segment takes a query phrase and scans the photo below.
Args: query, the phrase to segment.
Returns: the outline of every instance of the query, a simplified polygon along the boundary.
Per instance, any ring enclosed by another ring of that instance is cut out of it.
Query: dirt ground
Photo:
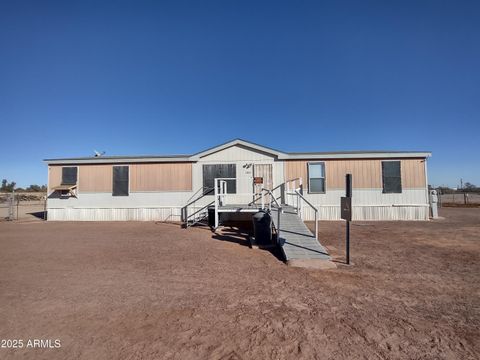
[[[478,359],[480,352],[480,209],[444,208],[440,213],[446,219],[433,222],[393,222],[357,223],[352,226],[352,267],[342,266],[344,224],[340,222],[321,222],[320,237],[337,259],[339,268],[332,270],[312,270],[288,267],[267,251],[248,249],[245,238],[228,229],[212,238],[212,232],[200,228],[184,230],[174,224],[154,223],[69,223],[33,221],[0,222],[0,339],[43,339],[60,340],[60,348],[0,348],[0,359],[340,359]]]

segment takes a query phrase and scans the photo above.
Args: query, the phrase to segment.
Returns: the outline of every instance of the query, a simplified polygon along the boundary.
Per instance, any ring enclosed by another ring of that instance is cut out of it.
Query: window
[[[112,196],[129,196],[129,166],[113,166],[113,189]]]
[[[325,193],[325,166],[324,162],[317,162],[315,163],[308,163],[308,189],[309,193]]]
[[[203,165],[203,186],[213,189],[214,185],[214,178],[236,178],[236,164],[215,164],[213,165]],[[227,180],[227,193],[233,194],[236,193],[236,180]],[[213,190],[210,194],[214,194]]]
[[[77,167],[62,167],[62,185],[76,185],[77,181]]]
[[[401,175],[401,165],[400,161],[382,161],[382,175],[383,189],[383,193],[402,193]]]

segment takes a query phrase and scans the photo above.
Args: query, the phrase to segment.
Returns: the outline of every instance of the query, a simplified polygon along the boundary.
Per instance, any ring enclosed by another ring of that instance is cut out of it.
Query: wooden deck
[[[331,258],[326,250],[316,239],[302,220],[291,206],[284,205],[280,214],[280,235],[279,244],[282,252],[287,263],[292,264],[295,262],[308,261],[329,261]],[[248,205],[246,204],[229,204],[218,207],[218,213],[255,213],[259,211],[261,207],[257,204]],[[278,228],[278,209],[274,207],[271,211],[272,220],[276,228]]]

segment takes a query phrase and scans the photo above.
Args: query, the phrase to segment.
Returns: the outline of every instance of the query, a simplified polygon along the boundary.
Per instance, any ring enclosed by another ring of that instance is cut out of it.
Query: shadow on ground
[[[40,211],[36,212],[32,212],[28,213],[27,214],[39,219],[44,220],[46,220],[47,216],[47,212],[45,211]]]

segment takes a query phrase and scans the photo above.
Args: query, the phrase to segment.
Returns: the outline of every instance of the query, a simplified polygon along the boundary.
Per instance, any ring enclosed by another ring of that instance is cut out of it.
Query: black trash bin
[[[215,226],[215,208],[213,207],[208,207],[208,225],[212,228],[216,227]]]
[[[255,243],[258,245],[268,245],[272,244],[272,234],[271,217],[269,213],[265,211],[261,210],[253,215],[252,218],[254,230]]]

